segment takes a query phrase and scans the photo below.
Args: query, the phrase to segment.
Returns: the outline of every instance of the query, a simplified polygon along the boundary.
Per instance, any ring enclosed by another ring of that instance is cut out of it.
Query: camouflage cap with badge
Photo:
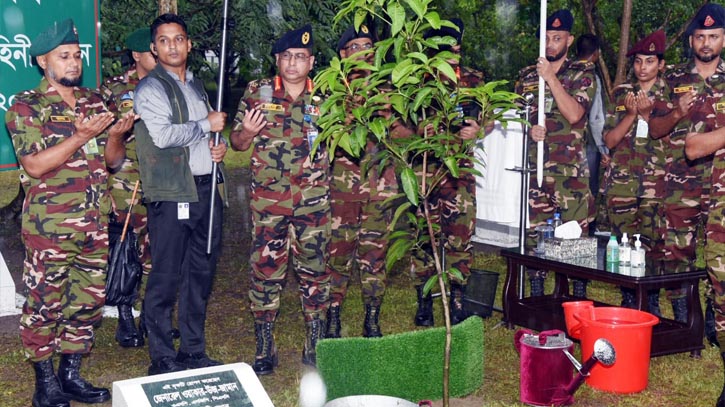
[[[350,41],[361,38],[367,38],[373,40],[372,34],[366,25],[362,24],[359,28],[359,30],[356,30],[354,25],[352,25],[346,29],[343,33],[337,45],[337,50],[338,54],[342,49],[344,49],[346,44]]]
[[[657,30],[639,41],[627,52],[626,56],[629,57],[637,54],[646,55],[661,55],[665,53],[666,38],[664,30]]]
[[[301,28],[287,32],[272,45],[271,55],[273,56],[291,48],[303,48],[312,49],[313,45],[312,30],[312,26],[308,24]]]
[[[44,55],[61,45],[68,44],[79,44],[78,33],[72,19],[67,19],[60,22],[55,22],[44,31],[39,34],[33,41],[29,49],[30,55],[34,57]]]
[[[137,52],[150,52],[151,32],[149,27],[145,27],[136,30],[130,34],[128,36],[125,41],[125,45],[130,51]]]

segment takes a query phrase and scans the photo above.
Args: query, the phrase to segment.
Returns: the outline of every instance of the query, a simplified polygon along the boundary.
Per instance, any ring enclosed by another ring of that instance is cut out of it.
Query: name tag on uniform
[[[674,89],[674,93],[677,94],[689,92],[694,90],[694,86],[690,85],[686,86],[676,87]]]
[[[88,155],[97,154],[99,153],[99,150],[97,142],[95,138],[93,138],[86,142],[86,143],[83,148],[85,153]]]
[[[635,134],[636,138],[647,138],[648,136],[648,122],[642,119],[638,119],[637,125],[636,132]]]
[[[70,122],[72,121],[70,117],[66,116],[58,115],[51,115],[50,118],[51,122]]]
[[[551,113],[553,106],[554,101],[553,97],[546,97],[545,100],[545,113]]]
[[[617,105],[615,109],[616,112],[621,112],[626,111],[626,106],[624,105]]]
[[[716,111],[720,113],[725,112],[725,102],[718,102],[720,103],[716,103],[715,108]]]
[[[284,106],[280,104],[268,103],[262,103],[257,106],[257,109],[262,110],[283,112],[284,110]]]
[[[189,211],[189,203],[184,202],[180,202],[178,203],[177,204],[177,219],[180,220],[188,220],[190,212]]]

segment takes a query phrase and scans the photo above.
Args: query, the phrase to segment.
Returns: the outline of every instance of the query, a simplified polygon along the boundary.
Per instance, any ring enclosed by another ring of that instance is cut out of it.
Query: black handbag
[[[129,214],[123,224],[113,220],[109,221],[109,258],[107,266],[106,293],[106,305],[116,306],[121,305],[132,305],[136,298],[138,289],[142,274],[142,267],[139,256],[137,235],[128,226],[130,216],[138,186],[138,180],[133,192]]]

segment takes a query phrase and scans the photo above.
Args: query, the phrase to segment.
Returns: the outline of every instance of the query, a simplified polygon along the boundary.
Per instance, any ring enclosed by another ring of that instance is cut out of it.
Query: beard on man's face
[[[708,63],[716,59],[719,55],[719,54],[712,53],[708,55],[703,55],[697,52],[694,52],[694,57],[704,63]]]
[[[566,54],[568,50],[569,49],[565,48],[562,50],[557,54],[552,56],[548,55],[546,55],[546,59],[550,62],[554,62],[559,60],[566,55]]]
[[[79,86],[81,83],[81,79],[80,77],[72,78],[62,77],[58,82],[62,85],[68,87],[72,87]]]

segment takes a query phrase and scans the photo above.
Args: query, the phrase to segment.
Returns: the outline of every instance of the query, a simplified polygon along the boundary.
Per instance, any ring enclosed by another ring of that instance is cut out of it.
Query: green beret
[[[149,27],[144,27],[146,28],[141,28],[133,32],[126,38],[125,43],[126,46],[129,50],[137,52],[150,52],[151,32]]]
[[[30,55],[35,57],[46,54],[61,45],[68,44],[79,44],[78,32],[71,18],[60,22],[54,22],[49,28],[42,32],[33,40],[29,50]]]
[[[273,44],[271,55],[277,54],[291,48],[306,48],[310,49],[313,47],[312,28],[309,23],[301,28],[287,32]]]

